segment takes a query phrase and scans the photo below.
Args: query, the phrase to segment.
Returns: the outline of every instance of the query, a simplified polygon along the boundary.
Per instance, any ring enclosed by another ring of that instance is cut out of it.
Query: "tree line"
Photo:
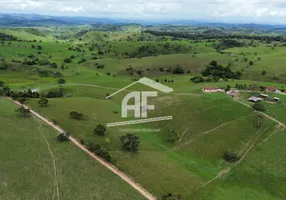
[[[146,30],[145,33],[149,33],[156,36],[170,36],[174,37],[183,38],[194,40],[200,40],[211,39],[239,39],[258,40],[268,42],[276,41],[279,42],[286,42],[286,37],[282,36],[261,35],[256,35],[236,34],[218,33],[214,34],[202,33],[197,33],[193,34],[184,32],[174,32],[160,31],[150,30]]]

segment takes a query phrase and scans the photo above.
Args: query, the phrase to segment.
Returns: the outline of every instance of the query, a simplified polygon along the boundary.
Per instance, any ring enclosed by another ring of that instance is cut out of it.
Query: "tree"
[[[166,134],[166,138],[167,142],[173,143],[177,141],[178,140],[178,136],[175,130],[169,130]]]
[[[140,141],[139,137],[138,137],[133,134],[128,134],[124,136],[121,136],[120,139],[122,144],[122,148],[126,151],[133,152],[137,151],[140,143]]]
[[[43,97],[38,101],[38,104],[42,107],[46,107],[47,106],[49,101],[47,101],[49,100]]]
[[[264,69],[262,72],[263,77],[265,74],[266,76],[266,71]]]
[[[61,142],[66,141],[68,140],[69,136],[69,134],[67,133],[62,133],[57,136],[57,141]]]
[[[62,61],[65,63],[71,63],[73,61],[69,58],[66,58]]]
[[[71,111],[73,112],[70,112],[70,117],[74,119],[81,120],[83,118],[83,114],[75,111]]]
[[[21,97],[17,100],[22,104],[27,100],[25,97]]]
[[[50,66],[52,68],[58,68],[58,67],[57,63],[51,63]]]
[[[22,106],[15,111],[22,115],[25,116],[29,114],[30,113],[30,109],[27,109],[23,106]]]
[[[173,70],[173,74],[184,74],[185,72],[184,68],[180,65],[177,65]]]
[[[259,111],[264,112],[266,110],[263,104],[259,102],[257,104],[256,102],[253,106],[254,109]]]
[[[95,129],[95,131],[94,129],[95,134],[102,136],[106,135],[106,129],[103,125],[99,124],[98,124]]]
[[[61,79],[63,78],[59,79],[57,83],[60,84],[65,84],[66,83],[65,79]]]
[[[112,157],[110,153],[104,148],[97,144],[95,144],[91,142],[86,142],[86,144],[85,144],[88,150],[94,153],[102,158],[107,161],[110,162],[112,161]]]
[[[181,200],[182,199],[181,195],[175,195],[171,193],[167,193],[169,194],[164,195],[159,199],[162,200]]]
[[[226,151],[223,156],[224,159],[229,162],[235,162],[239,160],[240,160],[240,158],[238,154],[238,153],[231,151]]]
[[[249,64],[250,65],[252,66],[253,64],[254,66],[254,62],[252,61],[250,61]]]
[[[231,88],[230,84],[229,86],[228,84],[227,87],[225,89],[226,92],[230,90]]]

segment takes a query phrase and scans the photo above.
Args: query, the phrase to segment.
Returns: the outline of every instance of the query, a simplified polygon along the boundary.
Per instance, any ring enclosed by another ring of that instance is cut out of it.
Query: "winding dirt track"
[[[133,180],[127,175],[118,169],[113,165],[105,161],[99,157],[89,151],[80,143],[74,138],[71,136],[70,135],[69,139],[72,143],[88,154],[91,157],[102,165],[107,168],[115,174],[119,176],[120,178],[126,182],[141,194],[147,199],[152,200],[156,200],[157,198],[153,195],[150,193],[140,185]],[[27,106],[20,103],[11,99],[12,98],[7,98],[16,104],[20,106],[22,106],[27,109],[30,109],[31,114],[32,114],[56,130],[60,133],[64,133],[65,132],[63,129],[49,121],[49,120],[42,116],[38,113],[32,110]]]
[[[286,128],[286,125],[280,121],[263,112],[258,111],[254,111],[259,113],[261,114],[267,118],[275,122],[279,125],[284,128]],[[249,107],[247,108],[253,109],[251,106],[241,101],[238,101],[240,100],[234,98],[233,100],[243,105]]]

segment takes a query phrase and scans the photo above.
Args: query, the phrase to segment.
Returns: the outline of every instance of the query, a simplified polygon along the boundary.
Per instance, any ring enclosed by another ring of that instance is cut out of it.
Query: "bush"
[[[69,58],[66,58],[62,61],[65,63],[71,63],[73,61]]]
[[[83,118],[83,114],[75,111],[71,111],[73,112],[70,112],[70,117],[74,119],[81,120]]]
[[[184,68],[182,66],[178,65],[177,64],[176,68],[173,69],[173,74],[184,74],[185,72]]]
[[[253,106],[254,109],[258,111],[263,112],[266,110],[263,104],[259,102],[260,103],[255,103]]]
[[[199,83],[204,82],[204,78],[199,76],[196,76],[192,78],[189,80],[195,83]]]
[[[70,135],[66,133],[62,133],[57,136],[57,141],[61,142],[66,141],[68,140],[69,136]]]
[[[119,137],[121,138],[120,139],[122,143],[122,147],[125,151],[134,152],[138,150],[139,145],[140,141],[139,137],[138,137],[133,134],[128,134],[124,136]]]
[[[48,102],[49,102],[48,99],[42,97],[38,102],[39,105],[43,107],[47,106]]]
[[[52,68],[58,68],[58,67],[57,63],[51,63],[50,66]]]
[[[174,143],[178,140],[178,136],[175,130],[169,130],[166,134],[166,141],[170,143]]]
[[[110,153],[104,148],[97,144],[95,144],[91,142],[87,142],[86,145],[87,149],[92,152],[99,156],[105,160],[109,162],[113,161],[112,160],[112,157]]]
[[[65,79],[61,79],[63,78],[59,79],[57,83],[60,84],[65,84],[66,83]]]
[[[159,199],[162,200],[181,200],[182,198],[182,196],[180,195],[175,195],[171,193],[167,193],[169,194],[164,195]]]
[[[225,152],[223,156],[224,160],[228,161],[229,162],[238,162],[236,161],[240,160],[240,158],[238,154],[238,153],[230,151],[226,151],[228,152]]]
[[[95,131],[94,129],[95,134],[102,136],[104,136],[106,133],[106,129],[103,125],[99,124],[98,124],[95,129]]]
[[[22,106],[15,111],[17,112],[23,116],[25,116],[29,114],[30,113],[30,109],[27,109]]]
[[[63,97],[63,90],[64,89],[60,88],[56,90],[52,90],[50,91],[46,94],[46,98],[54,98]]]

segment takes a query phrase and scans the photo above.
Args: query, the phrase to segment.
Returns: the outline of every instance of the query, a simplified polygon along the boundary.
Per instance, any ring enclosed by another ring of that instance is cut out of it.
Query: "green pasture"
[[[0,137],[0,142],[1,146],[0,157],[1,162],[0,169],[1,176],[0,193],[1,199],[19,199],[28,200],[49,199],[58,198],[57,194],[59,194],[59,199],[143,199],[139,193],[134,190],[118,177],[92,159],[86,154],[69,142],[59,144],[56,140],[57,132],[39,120],[31,116],[23,117],[14,112],[17,106],[7,100],[0,99],[0,126],[1,130]],[[59,193],[57,193],[56,184],[58,185]]]

